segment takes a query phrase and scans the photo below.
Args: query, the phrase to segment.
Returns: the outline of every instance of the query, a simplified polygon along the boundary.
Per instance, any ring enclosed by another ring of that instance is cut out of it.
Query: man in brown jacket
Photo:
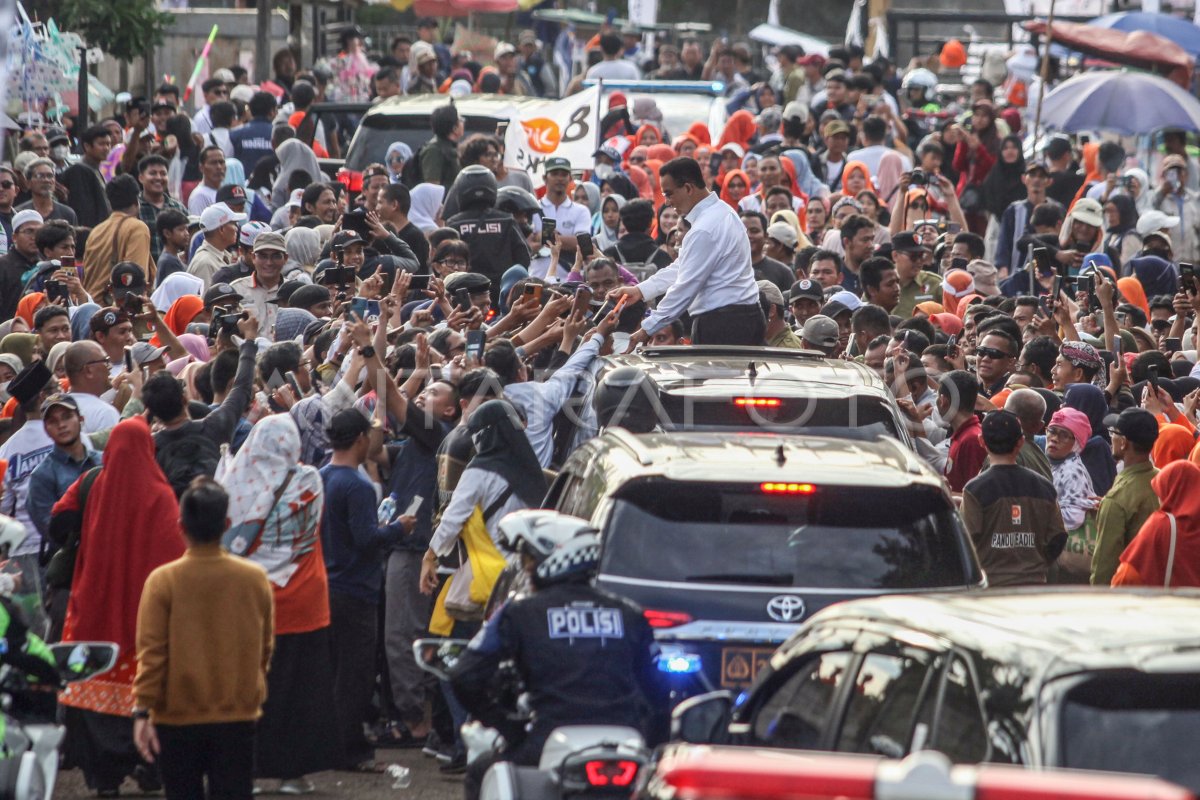
[[[147,579],[140,603],[137,626],[138,671],[134,681],[134,738],[139,751],[147,761],[158,761],[167,799],[205,797],[204,779],[208,780],[208,797],[250,798],[253,791],[254,730],[266,695],[266,675],[274,644],[273,595],[264,569],[251,562],[228,554],[221,546],[229,499],[224,489],[210,478],[198,477],[180,498],[180,518],[189,547],[183,557],[155,569]]]
[[[122,175],[115,178],[105,186],[106,197],[113,210],[110,216],[94,228],[89,235],[83,256],[84,288],[94,298],[106,289],[113,264],[125,261],[133,262],[142,268],[149,285],[154,286],[156,267],[150,256],[150,231],[139,215],[139,185],[133,176]]]

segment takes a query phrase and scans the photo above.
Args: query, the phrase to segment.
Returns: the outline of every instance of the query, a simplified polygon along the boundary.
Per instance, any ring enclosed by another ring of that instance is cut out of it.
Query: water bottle
[[[391,523],[397,512],[397,502],[394,492],[384,499],[379,506],[377,512],[378,524],[382,526]]]
[[[394,779],[391,788],[395,790],[408,789],[411,785],[412,781],[411,772],[409,768],[396,764],[389,764],[386,769],[387,776]]]

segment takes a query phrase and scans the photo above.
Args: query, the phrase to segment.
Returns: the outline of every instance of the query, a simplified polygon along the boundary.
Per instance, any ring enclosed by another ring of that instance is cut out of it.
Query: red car
[[[669,746],[643,774],[635,800],[889,800],[1126,800],[1195,800],[1188,790],[1156,778],[1110,773],[1065,770],[1037,771],[1011,765],[953,766],[945,756],[934,751],[921,751],[899,761],[870,756],[844,755],[751,748],[677,744]]]

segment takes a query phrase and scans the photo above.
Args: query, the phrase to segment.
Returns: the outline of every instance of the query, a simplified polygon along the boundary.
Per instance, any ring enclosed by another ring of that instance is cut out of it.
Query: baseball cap
[[[110,273],[110,282],[115,290],[135,291],[146,287],[146,280],[145,273],[139,265],[133,262],[126,261],[115,264]]]
[[[362,244],[364,241],[360,235],[355,231],[349,230],[342,230],[333,236],[331,242],[331,247],[346,247],[353,244]]]
[[[33,209],[26,209],[17,212],[12,216],[11,228],[13,232],[19,230],[23,225],[33,223],[40,225],[45,222],[39,212]]]
[[[340,443],[350,443],[357,437],[371,430],[372,424],[364,414],[356,408],[348,408],[335,413],[326,428],[326,432],[330,440],[335,446]]]
[[[1095,199],[1084,197],[1077,200],[1068,215],[1074,220],[1095,227],[1103,227],[1103,212],[1100,203]]]
[[[1039,171],[1048,176],[1050,175],[1049,169],[1043,162],[1032,160],[1027,163],[1024,172],[1026,175],[1036,171]]]
[[[1014,413],[1004,410],[998,410],[985,415],[981,424],[981,434],[985,444],[990,442],[996,444],[1013,442],[1023,434],[1019,419]]]
[[[243,298],[229,283],[216,283],[206,290],[203,297],[204,305],[206,309],[210,309],[215,306],[226,300],[233,300],[240,304]]]
[[[833,347],[837,345],[839,337],[839,327],[835,320],[823,314],[818,314],[809,318],[805,323],[802,330],[802,338],[805,342],[821,347]]]
[[[537,36],[535,32],[527,29],[520,32],[518,39],[518,44],[537,44],[538,40]]]
[[[413,43],[410,52],[411,57],[417,65],[437,60],[437,55],[432,45],[422,41]]]
[[[720,153],[729,152],[733,152],[740,159],[744,158],[746,149],[736,142],[728,142],[720,148]]]
[[[761,298],[764,298],[769,303],[778,307],[783,307],[787,305],[780,289],[773,283],[767,280],[757,280],[757,284]]]
[[[60,393],[56,393],[47,398],[41,405],[41,412],[44,416],[52,407],[59,406],[72,410],[78,413],[79,409],[77,401],[68,394]]]
[[[219,68],[213,72],[212,77],[223,82],[223,83],[232,84],[236,82],[233,74],[231,70],[227,68]]]
[[[798,59],[796,63],[802,66],[815,65],[819,67],[823,66],[826,62],[825,57],[818,53],[813,53],[811,54],[807,54]]]
[[[47,138],[50,145],[61,144],[70,144],[69,137],[64,128],[53,127],[47,130]]]
[[[212,232],[229,223],[240,223],[247,220],[247,215],[233,211],[229,206],[222,202],[218,202],[206,207],[200,216],[201,227],[206,232]]]
[[[190,233],[194,233],[200,229],[201,225],[200,217],[195,215],[188,215],[187,220],[187,225]]]
[[[512,44],[508,42],[499,42],[494,49],[494,60],[498,60],[502,57],[515,54],[516,52],[516,47]]]
[[[823,287],[815,281],[808,279],[801,279],[792,285],[789,292],[789,298],[790,302],[794,302],[799,299],[804,298],[808,298],[813,300],[820,304],[824,301]]]
[[[1136,447],[1141,450],[1148,451],[1153,448],[1159,433],[1159,427],[1157,421],[1152,413],[1142,408],[1127,408],[1119,414],[1110,414],[1105,417],[1104,424],[1107,429],[1115,431],[1127,439]]]
[[[165,346],[157,347],[147,342],[138,342],[132,348],[132,356],[135,363],[139,366],[147,364],[163,356],[169,349]]]
[[[835,119],[826,122],[822,130],[822,134],[827,137],[842,134],[850,135],[851,130],[845,121],[840,119]]]
[[[543,170],[546,175],[553,171],[562,170],[570,172],[571,166],[569,159],[562,157],[549,157],[544,163]]]
[[[286,253],[286,244],[283,235],[274,231],[268,231],[261,234],[255,239],[253,247],[253,252],[257,253],[261,251],[273,250]]]
[[[791,119],[805,121],[809,120],[810,112],[808,106],[801,102],[797,101],[791,101],[783,108],[782,119]]]
[[[131,321],[128,315],[123,310],[113,307],[106,307],[97,311],[90,319],[89,326],[92,333],[105,333],[120,324]]]
[[[151,107],[151,113],[156,112],[164,109],[168,109],[174,113],[177,109],[173,104],[164,100],[158,100]]]
[[[217,191],[216,196],[216,202],[230,204],[228,203],[243,204],[246,202],[246,193],[242,186],[234,184],[229,184],[220,187]]]
[[[1144,238],[1148,235],[1164,229],[1173,229],[1179,225],[1180,220],[1179,216],[1169,215],[1156,209],[1149,209],[1140,215],[1137,222],[1137,233]],[[14,216],[14,231],[16,228],[16,220]]]
[[[923,245],[913,231],[902,231],[893,235],[891,242],[893,252],[929,252],[929,249]]]
[[[299,308],[309,310],[312,306],[329,301],[329,293],[327,288],[316,284],[306,284],[296,289],[287,299],[288,307]]]
[[[304,189],[295,189],[291,194],[286,204],[287,207],[292,207],[301,208],[303,204],[303,199]]]
[[[794,250],[798,243],[798,236],[795,228],[791,224],[781,221],[770,224],[766,231],[766,236],[784,245],[790,249]]]
[[[239,231],[239,245],[246,247],[252,247],[258,236],[271,230],[270,226],[265,223],[253,220],[249,220],[242,224]]]

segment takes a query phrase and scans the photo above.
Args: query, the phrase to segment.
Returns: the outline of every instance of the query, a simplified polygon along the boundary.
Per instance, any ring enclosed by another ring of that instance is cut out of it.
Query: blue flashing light
[[[689,653],[675,652],[673,653],[665,653],[660,656],[657,663],[659,670],[671,674],[693,674],[701,671],[702,664],[700,655]]]

